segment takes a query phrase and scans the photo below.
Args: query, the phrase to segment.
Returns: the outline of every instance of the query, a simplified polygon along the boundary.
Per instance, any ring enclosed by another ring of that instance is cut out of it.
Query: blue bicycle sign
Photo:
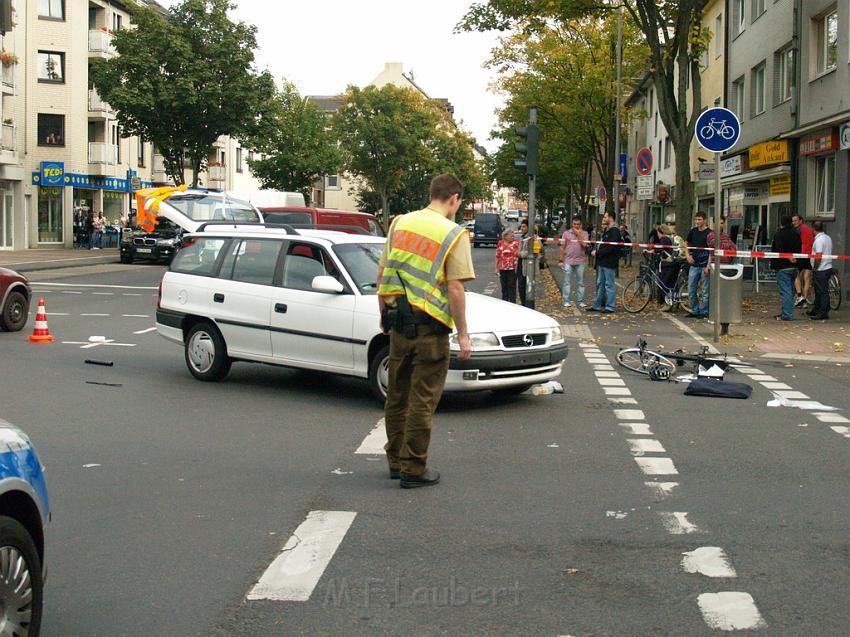
[[[705,111],[700,115],[696,125],[696,135],[698,143],[705,149],[715,153],[725,152],[732,148],[738,140],[740,133],[740,123],[736,115],[730,110],[723,108],[713,108]]]

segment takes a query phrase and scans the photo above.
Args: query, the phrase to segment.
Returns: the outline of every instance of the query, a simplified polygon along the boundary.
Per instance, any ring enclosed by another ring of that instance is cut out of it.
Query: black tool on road
[[[83,362],[86,364],[102,366],[110,367],[114,366],[114,362],[110,361],[100,361],[91,359],[87,359]]]
[[[121,387],[124,385],[121,383],[111,383],[103,382],[89,381],[85,381],[86,384],[113,387]]]

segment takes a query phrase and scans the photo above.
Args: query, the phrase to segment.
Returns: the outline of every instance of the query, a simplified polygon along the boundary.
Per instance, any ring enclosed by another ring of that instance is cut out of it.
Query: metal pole
[[[615,126],[615,172],[612,191],[615,217],[618,223],[623,221],[620,216],[619,189],[621,176],[620,169],[620,160],[621,108],[621,92],[622,70],[622,15],[623,7],[619,4],[617,16],[617,88]]]
[[[711,277],[710,286],[711,294],[713,298],[711,301],[714,310],[713,340],[716,344],[719,340],[720,330],[720,292],[719,288],[720,272],[720,258],[715,251],[714,258],[714,270]],[[721,243],[721,233],[720,229],[721,211],[720,166],[720,153],[715,153],[715,201],[714,230],[715,240],[714,244],[715,250],[719,250]]]
[[[526,306],[533,309],[535,308],[535,280],[537,267],[537,257],[534,252],[534,243],[536,235],[535,229],[536,227],[536,177],[529,174],[528,222],[529,226],[529,233],[532,238],[527,248],[526,269],[527,292],[526,297]],[[529,109],[529,123],[536,126],[537,120],[537,109],[533,107]]]

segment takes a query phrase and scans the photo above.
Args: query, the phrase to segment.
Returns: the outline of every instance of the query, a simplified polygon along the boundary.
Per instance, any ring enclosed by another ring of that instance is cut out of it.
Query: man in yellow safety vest
[[[385,410],[385,423],[388,441],[385,447],[391,478],[400,478],[402,489],[434,485],[439,481],[439,473],[426,467],[433,414],[441,397],[450,361],[449,335],[455,328],[460,360],[467,360],[472,352],[465,317],[465,295],[464,282],[475,278],[469,242],[463,229],[452,221],[462,201],[463,185],[453,174],[443,174],[433,179],[430,188],[430,203],[427,208],[396,217],[391,225],[378,272],[382,330],[390,335],[389,374]]]

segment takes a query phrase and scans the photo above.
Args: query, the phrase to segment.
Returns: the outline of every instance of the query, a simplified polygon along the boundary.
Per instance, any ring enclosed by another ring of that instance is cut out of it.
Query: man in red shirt
[[[795,283],[796,296],[794,306],[799,308],[804,304],[812,305],[808,300],[811,292],[812,280],[812,271],[809,259],[797,259],[798,274]],[[800,234],[803,253],[810,254],[811,252],[814,240],[814,233],[811,227],[805,223],[804,219],[799,212],[792,216],[792,224],[795,230]]]

